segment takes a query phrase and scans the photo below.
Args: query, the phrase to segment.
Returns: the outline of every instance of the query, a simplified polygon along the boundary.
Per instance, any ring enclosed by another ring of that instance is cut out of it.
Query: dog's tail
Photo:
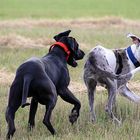
[[[103,77],[105,76],[106,78],[106,76],[110,78],[117,79],[121,76],[116,74],[115,73],[104,70],[99,66],[95,65],[95,67],[96,71],[100,72]]]
[[[119,79],[123,79],[121,78],[125,79],[129,79],[129,80],[133,78],[135,74],[136,73],[140,71],[140,66],[136,68],[135,69],[130,71],[130,72],[127,73],[122,75],[118,75],[117,78]]]
[[[90,55],[90,56],[87,62],[90,64],[88,65],[92,67],[89,67],[94,70],[92,71],[98,71],[103,77],[107,77],[115,79],[118,79],[119,75],[116,74],[110,71],[105,71],[107,70],[102,69],[102,67],[98,66],[100,65],[95,64],[96,60],[95,56],[94,58],[93,55]]]
[[[106,76],[110,77],[108,78],[113,78],[118,80],[125,79],[126,82],[131,79],[132,79],[135,74],[136,73],[140,71],[140,66],[133,70],[125,74],[119,75],[109,72],[104,70],[98,66],[96,66],[96,70],[100,71],[100,72]]]
[[[94,58],[93,56],[92,54],[89,58],[89,61],[88,62],[92,65],[90,66],[95,66],[90,68],[93,69],[94,67],[94,70],[99,71],[97,72],[102,73],[100,74],[104,77],[108,76],[107,77],[119,80],[123,79],[124,80],[125,78],[125,82],[126,82],[131,79],[134,75],[136,73],[140,71],[140,66],[133,70],[125,74],[119,74],[119,75],[114,73],[110,71],[107,71],[101,68],[99,65],[95,64],[96,60],[95,56]]]
[[[26,103],[27,98],[28,96],[29,88],[32,78],[32,76],[28,74],[29,75],[25,75],[23,79],[24,81],[23,80],[23,85],[22,98],[21,107],[24,108],[26,106],[30,105],[30,103]]]

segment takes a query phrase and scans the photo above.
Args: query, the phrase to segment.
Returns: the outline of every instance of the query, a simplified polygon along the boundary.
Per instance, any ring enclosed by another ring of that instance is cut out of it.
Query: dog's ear
[[[127,33],[127,38],[129,38],[130,37],[133,41],[133,39],[137,39],[140,43],[140,38],[137,36],[131,33],[129,33],[128,35]]]
[[[59,35],[54,36],[54,38],[57,42],[58,41],[62,38],[60,37],[68,36],[69,36],[69,35],[71,31],[72,30],[67,30],[67,31],[57,34]]]

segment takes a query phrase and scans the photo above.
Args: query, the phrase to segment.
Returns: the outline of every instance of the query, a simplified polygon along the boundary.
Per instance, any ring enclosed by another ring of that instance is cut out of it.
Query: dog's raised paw
[[[72,124],[77,121],[78,115],[79,114],[75,111],[74,110],[71,114],[70,116],[69,114],[69,120],[71,123]]]

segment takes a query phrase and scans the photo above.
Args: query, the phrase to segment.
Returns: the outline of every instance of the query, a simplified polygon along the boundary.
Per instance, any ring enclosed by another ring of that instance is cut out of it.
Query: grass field
[[[37,18],[52,18],[57,19],[64,18],[62,19],[69,18],[92,17],[96,17],[96,18],[104,16],[115,16],[129,18],[134,19],[138,19],[140,14],[140,10],[138,6],[140,3],[140,1],[138,0],[133,1],[129,0],[116,0],[118,1],[110,0],[61,0],[11,0],[0,0],[0,17],[1,19],[10,18],[30,18],[28,17]]]
[[[100,44],[108,48],[121,48],[129,46],[132,43],[130,39],[126,38],[126,33],[131,32],[140,36],[139,30],[140,26],[139,16],[140,14],[139,6],[140,2],[137,0],[135,2],[128,0],[120,0],[116,1],[106,0],[103,1],[99,0],[79,0],[75,1],[71,0],[64,1],[60,0],[39,0],[41,1],[33,0],[0,0],[0,113],[0,140],[4,140],[7,130],[7,125],[5,121],[5,113],[8,97],[9,86],[10,86],[15,75],[15,72],[18,66],[27,59],[33,56],[42,57],[47,53],[50,45],[54,42],[53,37],[56,33],[69,29],[73,30],[72,31],[71,35],[75,37],[79,43],[81,48],[87,53],[96,45]],[[140,140],[140,106],[129,101],[119,95],[117,97],[117,115],[120,120],[122,120],[122,125],[118,126],[111,122],[104,110],[107,99],[107,91],[99,87],[95,98],[95,107],[97,118],[97,122],[93,125],[89,120],[89,110],[87,94],[82,78],[83,71],[83,67],[86,57],[83,60],[79,61],[77,68],[69,67],[71,79],[70,89],[72,90],[74,94],[82,103],[81,113],[77,123],[72,126],[71,125],[68,120],[68,116],[73,106],[63,101],[59,97],[56,107],[53,112],[51,121],[57,132],[56,136],[52,137],[47,129],[42,122],[45,111],[45,107],[40,105],[36,117],[36,126],[33,132],[28,132],[27,127],[29,108],[21,109],[17,110],[15,122],[17,131],[14,136],[13,140],[70,140],[114,140]],[[137,73],[133,80],[130,81],[129,86],[135,92],[140,95],[139,86],[140,75]]]

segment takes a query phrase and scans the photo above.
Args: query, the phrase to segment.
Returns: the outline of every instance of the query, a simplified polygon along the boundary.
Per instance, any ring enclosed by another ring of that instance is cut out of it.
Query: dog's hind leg
[[[114,103],[114,102],[116,99],[117,90],[117,86],[116,81],[112,80],[108,78],[107,77],[107,82],[108,96],[108,102],[106,108],[106,113],[107,111],[109,115],[114,122],[119,124],[119,126],[121,122],[116,118],[112,110]]]
[[[8,132],[6,136],[6,138],[7,140],[11,139],[14,134],[14,133],[16,130],[14,121],[15,117],[15,114],[18,109],[19,108],[21,104],[21,99],[20,92],[19,88],[20,90],[20,86],[18,86],[15,84],[13,84],[10,89],[9,100],[8,105],[6,111],[5,117],[8,124]]]
[[[67,102],[74,105],[73,109],[72,110],[70,115],[69,116],[69,120],[72,124],[77,121],[77,120],[79,116],[79,112],[81,107],[81,103],[80,102],[72,93],[68,88],[64,88],[66,89],[60,90],[58,92],[59,94],[62,99]]]
[[[46,105],[46,110],[45,115],[43,121],[43,122],[48,129],[51,133],[53,136],[56,133],[55,130],[52,125],[50,121],[51,115],[54,108],[56,104],[57,98],[57,94],[55,85],[53,83],[47,75],[45,75],[47,76],[39,80],[38,79],[36,84],[38,85],[37,89],[39,90],[39,102],[45,105]]]
[[[90,109],[90,115],[91,119],[89,119],[93,122],[97,121],[96,120],[96,117],[94,107],[94,97],[97,83],[95,80],[91,79],[90,80],[89,79],[87,83],[86,81],[86,85],[88,90],[88,97]]]
[[[16,131],[14,122],[15,114],[15,110],[12,110],[12,108],[7,107],[6,112],[6,120],[8,124],[8,132],[6,136],[6,139],[9,140],[12,138],[15,132]]]
[[[6,110],[6,120],[8,124],[8,132],[6,136],[6,139],[9,140],[11,139],[14,134],[15,130],[16,132],[14,121],[15,117],[15,113],[20,106],[20,102],[19,104],[17,104],[14,106],[8,106]]]
[[[38,104],[38,103],[33,97],[31,101],[29,116],[28,125],[29,130],[32,130],[34,128],[35,124],[35,115],[37,110]]]
[[[51,116],[52,112],[53,108],[54,110],[55,104],[53,101],[49,101],[47,105],[46,106],[46,110],[45,115],[43,121],[43,122],[51,133],[53,135],[57,134],[56,133],[55,130],[52,125],[50,121]]]
[[[6,120],[8,124],[8,132],[6,136],[6,139],[9,140],[12,138],[16,130],[14,121],[15,117],[15,113],[19,107],[20,105],[21,104],[17,105],[17,106],[13,108],[14,107],[7,107],[6,112]]]
[[[19,103],[19,106],[15,108],[9,107],[7,107],[6,112],[6,120],[8,124],[8,132],[6,136],[6,139],[9,140],[12,138],[16,130],[15,127],[14,121],[15,117],[15,113],[18,108],[20,105]]]

